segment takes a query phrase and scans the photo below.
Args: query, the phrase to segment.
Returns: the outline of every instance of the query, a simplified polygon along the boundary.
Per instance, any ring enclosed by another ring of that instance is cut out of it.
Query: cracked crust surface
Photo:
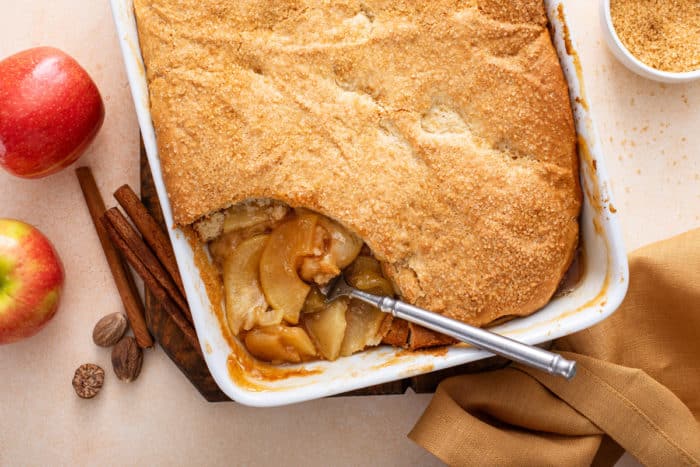
[[[502,316],[529,314],[548,302],[570,262],[577,242],[580,203],[574,125],[565,81],[549,35],[542,1],[377,0],[324,2],[311,0],[134,0],[163,172],[176,223],[184,225],[248,198],[276,198],[296,207],[307,207],[339,221],[364,239],[406,300],[478,326]]]

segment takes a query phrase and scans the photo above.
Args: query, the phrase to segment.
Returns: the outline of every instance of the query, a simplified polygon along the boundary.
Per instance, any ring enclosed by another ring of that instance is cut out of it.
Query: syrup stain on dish
[[[413,350],[404,349],[400,350],[394,354],[388,359],[380,364],[370,367],[374,370],[390,367],[400,363],[402,363],[420,356],[432,356],[437,357],[446,355],[452,346],[443,346],[439,347],[425,349]],[[454,345],[460,345],[469,346],[469,344],[460,343]],[[405,371],[411,371],[415,367],[413,366]],[[431,369],[426,371],[432,371],[433,365],[430,365]]]
[[[579,134],[577,134],[577,139],[579,158],[586,166],[588,170],[591,182],[589,183],[585,183],[583,188],[585,190],[592,208],[595,210],[598,215],[601,215],[604,209],[601,201],[602,197],[599,188],[599,184],[595,183],[597,178],[597,168],[595,160],[592,156],[586,140]]]
[[[417,374],[421,374],[428,373],[434,370],[434,364],[424,364],[422,365],[416,365],[410,366],[399,373],[403,377],[410,377]]]
[[[595,231],[598,235],[602,235],[603,233],[603,229],[598,218],[593,218],[592,220],[594,229]]]
[[[141,76],[145,77],[146,75],[145,69],[142,61],[139,59],[140,55],[137,47],[127,38],[123,38],[128,45],[135,59],[134,61],[138,66],[138,71]]]
[[[428,355],[437,357],[438,356],[443,356],[447,354],[449,347],[447,346],[441,346],[443,347],[438,347],[427,349],[411,351],[405,350],[400,351],[397,355],[405,354],[409,354],[416,355],[414,354],[423,355]]]
[[[283,391],[295,387],[300,387],[306,385],[302,383],[298,385],[281,387],[277,387],[265,384],[265,382],[272,382],[294,377],[303,377],[322,373],[322,369],[317,369],[311,370],[304,367],[291,367],[277,366],[266,364],[254,359],[247,354],[242,358],[241,354],[234,351],[229,356],[227,360],[227,366],[229,371],[229,375],[236,384],[249,390],[258,392],[263,391]]]
[[[572,58],[579,83],[583,83],[583,73],[580,58],[572,43],[570,33],[563,9],[563,5],[561,2],[557,7],[557,16],[559,19],[562,26],[562,35],[566,52]],[[580,85],[579,90],[580,96],[575,99],[578,102],[588,111],[588,106],[585,93],[582,85]]]

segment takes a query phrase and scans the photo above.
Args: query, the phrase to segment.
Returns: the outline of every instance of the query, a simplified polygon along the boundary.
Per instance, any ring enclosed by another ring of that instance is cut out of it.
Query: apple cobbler
[[[311,358],[333,359],[381,342],[416,348],[449,342],[445,338],[399,320],[389,321],[378,312],[351,301],[324,306],[316,287],[343,270],[356,287],[399,296],[410,303],[480,327],[505,317],[529,315],[549,302],[572,259],[578,242],[578,219],[581,203],[574,125],[566,82],[549,34],[543,0],[415,0],[261,1],[213,0],[134,0],[162,172],[177,226],[195,225],[208,243],[226,288],[227,323],[252,354],[267,361],[301,361]]]
[[[210,253],[222,276],[225,295],[226,320],[230,331],[239,338],[253,356],[264,361],[296,363],[318,357],[333,360],[379,344],[391,329],[392,317],[360,301],[341,298],[327,304],[319,289],[343,271],[348,282],[359,289],[380,295],[394,296],[392,284],[383,276],[379,262],[370,254],[360,238],[329,218],[304,209],[292,209],[281,203],[265,200],[254,200],[234,206],[194,225],[201,239],[208,242]]]

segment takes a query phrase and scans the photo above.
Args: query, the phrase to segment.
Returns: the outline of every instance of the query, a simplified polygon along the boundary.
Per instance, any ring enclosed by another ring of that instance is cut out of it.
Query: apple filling
[[[328,304],[318,288],[343,272],[348,282],[356,288],[380,295],[395,295],[391,283],[383,276],[379,262],[371,256],[361,239],[336,222],[320,214],[304,209],[293,209],[283,204],[269,200],[253,200],[232,207],[195,224],[194,228],[208,244],[213,260],[221,272],[225,295],[226,320],[231,331],[255,358],[274,363],[297,363],[319,358],[333,360],[381,343],[391,326],[391,316],[359,301],[342,298]]]

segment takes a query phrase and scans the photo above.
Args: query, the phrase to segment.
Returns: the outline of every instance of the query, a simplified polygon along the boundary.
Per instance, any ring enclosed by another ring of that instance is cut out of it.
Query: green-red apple
[[[94,138],[101,126],[104,118],[104,105],[97,87],[86,71],[71,57],[58,49],[47,47],[37,47],[20,52],[0,61],[0,165],[14,175],[25,178],[39,178],[56,172],[77,160]]]
[[[0,219],[0,344],[7,344],[34,335],[53,317],[57,310],[64,280],[64,273],[60,258],[49,241],[38,229],[21,221],[10,219]]]

